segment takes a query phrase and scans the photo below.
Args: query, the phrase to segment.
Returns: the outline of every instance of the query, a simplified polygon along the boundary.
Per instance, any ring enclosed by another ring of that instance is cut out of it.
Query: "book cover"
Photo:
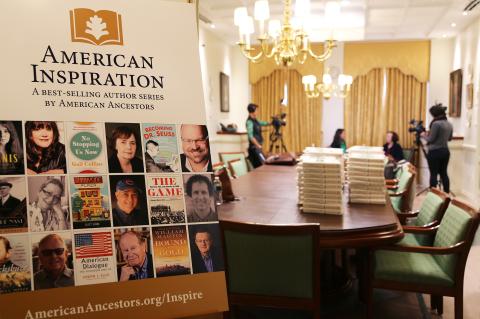
[[[10,235],[0,235],[0,294],[11,293],[31,290],[31,279],[29,251],[29,240],[27,234],[12,234]]]
[[[139,123],[105,123],[105,132],[108,145],[107,150],[109,173],[144,173],[143,156],[140,134],[141,129]]]
[[[191,269],[187,233],[186,226],[164,226],[162,227],[152,227],[152,233],[154,253],[154,260],[156,276],[159,277],[191,274]]]
[[[110,227],[111,225],[111,221],[110,198],[108,186],[108,181],[106,176],[85,176],[70,176],[70,183],[73,227],[75,229],[89,228]]]
[[[26,232],[28,227],[27,220],[26,189],[26,184],[25,177],[14,177],[12,176],[8,177],[6,176],[0,179],[0,233],[21,232]]]
[[[66,287],[75,286],[75,278],[72,247],[72,233],[69,231],[63,231],[61,232],[37,233],[31,235],[32,253],[33,281],[34,290],[39,290]],[[63,275],[59,279],[59,272]]]
[[[69,162],[68,160],[69,173],[76,174],[93,174],[106,173],[107,171],[106,156],[106,150],[104,129],[103,125],[99,123],[83,122],[67,122],[67,127]]]
[[[71,222],[69,208],[69,200],[68,189],[66,181],[66,176],[30,176],[28,179],[28,197],[29,201],[27,209],[29,228],[31,232],[67,230],[71,228]]]
[[[175,125],[159,124],[149,124],[142,124],[142,131],[143,143],[145,150],[145,164],[147,173],[170,172],[180,172],[180,162],[178,148],[177,134]]]
[[[186,196],[185,195],[185,200],[188,223],[209,222],[213,222],[218,221],[218,217],[215,204],[215,190],[213,184],[213,174],[183,174],[184,187]]]
[[[182,178],[180,174],[163,174],[161,175],[147,175],[147,192],[150,211],[151,224],[166,224],[185,223],[185,214],[184,195]]]
[[[55,174],[67,174],[66,152],[65,143],[66,138],[64,122],[46,121],[25,121],[25,134],[27,174],[29,175],[46,174],[50,175]]]
[[[116,247],[117,273],[118,281],[140,280],[154,277],[154,268],[153,264],[151,240],[150,228],[146,227],[137,227],[133,228],[122,228],[114,230],[115,242]]]
[[[0,121],[0,175],[24,174],[23,138],[21,121]]]
[[[84,285],[111,282],[116,282],[115,269],[115,259],[113,253],[113,245],[112,241],[113,237],[111,231],[106,231],[104,232],[97,232],[79,233],[74,235],[75,255],[75,267],[76,271],[75,278],[76,285]]]

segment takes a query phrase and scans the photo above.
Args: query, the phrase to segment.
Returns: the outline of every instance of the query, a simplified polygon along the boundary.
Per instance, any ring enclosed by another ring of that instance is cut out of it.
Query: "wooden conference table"
[[[296,166],[283,166],[265,165],[251,172],[232,181],[233,192],[240,200],[220,205],[218,210],[220,221],[231,221],[249,223],[272,224],[292,224],[315,223],[320,224],[320,246],[325,249],[348,248],[367,248],[385,245],[397,242],[403,238],[402,228],[388,200],[386,205],[362,204],[353,204],[345,203],[344,215],[332,215],[305,213],[301,212],[298,206],[298,194],[296,186]]]

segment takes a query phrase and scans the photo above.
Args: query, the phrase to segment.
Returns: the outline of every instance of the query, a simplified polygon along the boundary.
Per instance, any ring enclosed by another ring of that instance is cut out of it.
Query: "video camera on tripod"
[[[274,116],[271,116],[271,124],[277,134],[280,133],[281,128],[282,126],[286,126],[286,118],[287,114],[286,113],[282,113]]]
[[[270,145],[269,153],[271,153],[275,148],[275,153],[279,153],[280,151],[287,152],[287,149],[284,143],[283,138],[281,131],[282,126],[286,126],[286,118],[287,114],[285,113],[280,113],[282,114],[275,115],[271,117],[271,125],[273,126],[273,130],[269,136],[271,144]]]
[[[423,125],[423,121],[421,120],[412,119],[409,123],[410,127],[408,128],[408,132],[413,133],[415,133],[415,143],[418,147],[421,143],[420,139],[421,137],[421,133],[426,131],[426,129]]]

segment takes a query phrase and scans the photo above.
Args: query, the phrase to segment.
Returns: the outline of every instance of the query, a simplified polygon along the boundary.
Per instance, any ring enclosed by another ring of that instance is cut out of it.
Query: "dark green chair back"
[[[478,215],[467,210],[471,208],[463,206],[461,202],[453,200],[451,204],[449,205],[441,222],[434,241],[434,246],[441,247],[447,247],[455,245],[463,241],[468,243],[467,232],[474,222],[475,216],[477,220],[476,222],[478,225]],[[447,255],[433,255],[436,261],[447,275],[454,279],[458,256],[457,254],[451,254]]]
[[[228,291],[230,304],[238,305],[301,309],[319,312],[319,253],[319,225],[294,225],[290,226],[278,225],[264,225],[227,222],[221,221],[221,225],[224,242]]]

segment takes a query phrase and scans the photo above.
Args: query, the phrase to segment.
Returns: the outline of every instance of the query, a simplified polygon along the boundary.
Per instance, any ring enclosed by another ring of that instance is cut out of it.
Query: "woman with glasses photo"
[[[36,201],[29,204],[28,210],[30,227],[30,231],[42,231],[63,230],[70,229],[70,223],[69,219],[68,206],[66,207],[62,206],[62,199],[65,195],[64,185],[61,180],[54,178],[48,178],[39,188]],[[30,180],[28,184],[32,183]]]
[[[141,158],[136,157],[137,149],[140,145],[138,135],[132,128],[126,125],[122,125],[114,128],[109,139],[110,144],[109,151],[110,155],[108,161],[109,169],[110,173],[122,173],[143,172],[143,162]],[[107,132],[108,130],[108,124],[107,125]]]
[[[66,167],[65,146],[60,141],[60,133],[56,122],[46,121],[27,121],[25,124],[26,148],[27,158],[27,172],[29,175],[44,174],[66,174]]]

